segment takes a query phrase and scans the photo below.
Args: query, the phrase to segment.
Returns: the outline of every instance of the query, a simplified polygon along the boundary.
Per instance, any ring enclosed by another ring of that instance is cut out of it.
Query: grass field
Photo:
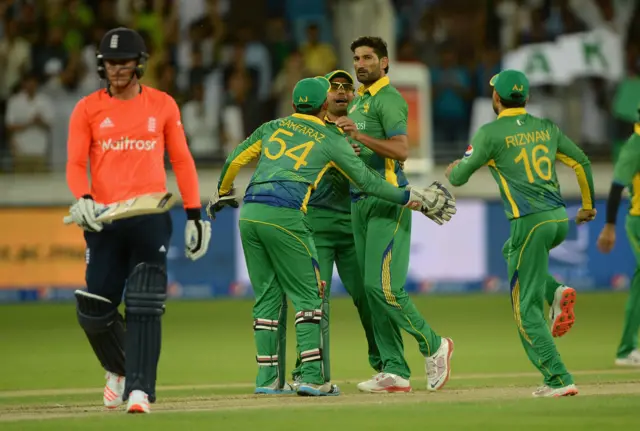
[[[252,396],[255,365],[250,301],[170,302],[163,320],[164,335],[158,385],[158,402],[152,406],[152,415],[130,416],[119,410],[106,412],[102,406],[103,373],[75,319],[74,304],[37,304],[0,306],[0,430],[96,430],[143,426],[153,430],[198,429],[243,430],[385,430],[395,426],[418,429],[440,427],[448,429],[537,429],[544,424],[571,430],[594,429],[602,425],[614,429],[632,429],[640,425],[640,369],[617,369],[613,364],[624,311],[625,293],[579,294],[576,310],[578,322],[572,331],[557,344],[581,391],[578,397],[559,399],[533,399],[530,394],[542,381],[525,356],[510,311],[508,295],[438,296],[414,298],[420,310],[439,333],[453,337],[456,346],[451,380],[443,391],[427,393],[422,359],[413,340],[405,337],[406,354],[413,371],[414,394],[383,395],[358,394],[354,384],[373,375],[367,364],[365,340],[354,309],[349,299],[335,299],[332,304],[332,375],[343,391],[343,396],[314,400],[295,396],[269,397]],[[291,327],[288,336],[288,369],[292,367],[295,356],[295,335]]]

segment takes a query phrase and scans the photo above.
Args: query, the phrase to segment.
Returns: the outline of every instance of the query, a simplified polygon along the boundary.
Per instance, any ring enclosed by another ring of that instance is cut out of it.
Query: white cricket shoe
[[[127,407],[127,413],[150,413],[150,409],[148,399],[148,395],[144,392],[140,390],[133,390],[129,395]]]
[[[578,394],[578,390],[574,383],[560,388],[552,388],[545,385],[539,388],[531,394],[535,397],[557,397],[574,396]]]
[[[397,375],[389,373],[382,372],[375,375],[369,380],[357,384],[357,388],[362,392],[373,393],[388,393],[411,392],[412,390],[409,380],[403,378]]]
[[[293,394],[298,390],[295,388],[290,384],[286,382],[284,383],[283,388],[279,386],[277,379],[271,385],[263,387],[258,387],[254,390],[254,394],[280,395],[287,394]]]
[[[640,367],[640,350],[636,349],[631,352],[630,354],[625,357],[621,358],[616,358],[615,365],[620,366]]]
[[[439,349],[431,356],[425,358],[425,369],[427,376],[427,390],[432,391],[436,391],[440,389],[446,384],[449,379],[451,370],[450,363],[454,348],[454,342],[449,338],[442,337]]]
[[[560,337],[569,332],[575,322],[574,306],[576,298],[576,290],[567,286],[561,285],[556,289],[553,302],[550,308],[549,315],[549,319],[551,326],[552,337]]]
[[[106,372],[105,379],[106,377],[106,382],[103,395],[103,399],[105,407],[112,409],[116,408],[124,403],[122,399],[125,387],[125,377],[116,374],[111,372]]]

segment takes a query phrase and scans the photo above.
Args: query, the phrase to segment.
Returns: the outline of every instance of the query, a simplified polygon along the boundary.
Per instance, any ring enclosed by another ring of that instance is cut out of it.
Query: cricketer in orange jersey
[[[148,56],[143,39],[137,32],[126,28],[116,28],[106,33],[100,44],[97,60],[99,76],[107,81],[107,88],[95,92],[79,101],[70,118],[66,175],[69,188],[77,199],[70,209],[72,220],[83,229],[86,243],[86,276],[87,290],[76,290],[78,320],[106,374],[107,381],[103,400],[106,407],[114,408],[128,400],[127,413],[149,413],[149,404],[155,401],[156,376],[161,344],[161,317],[164,313],[167,287],[167,252],[172,232],[172,225],[169,213],[133,217],[104,224],[96,220],[96,216],[106,205],[148,193],[166,192],[166,175],[164,167],[164,151],[168,151],[175,173],[187,216],[185,232],[186,256],[195,261],[206,253],[211,233],[210,222],[200,220],[200,197],[195,164],[188,148],[176,102],[168,94],[138,83],[144,74]],[[126,321],[117,309],[124,294]],[[91,181],[87,178],[87,161],[89,165]]]

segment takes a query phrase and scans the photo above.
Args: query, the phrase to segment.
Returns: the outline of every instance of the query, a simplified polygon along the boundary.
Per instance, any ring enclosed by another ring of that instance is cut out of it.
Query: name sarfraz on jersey
[[[122,137],[118,139],[105,139],[98,141],[98,145],[102,148],[103,152],[112,151],[153,151],[157,144],[156,140],[133,139],[129,137]]]

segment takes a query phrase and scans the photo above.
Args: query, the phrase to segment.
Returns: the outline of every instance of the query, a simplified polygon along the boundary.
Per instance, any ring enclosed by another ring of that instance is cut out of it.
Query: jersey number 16
[[[545,145],[536,145],[531,152],[531,157],[529,157],[526,147],[522,148],[519,154],[514,160],[516,164],[522,161],[524,166],[529,183],[534,183],[535,179],[531,167],[533,164],[533,171],[535,171],[536,175],[543,180],[547,181],[551,180],[552,174],[552,164],[550,158],[546,156],[549,150]]]
[[[292,138],[295,134],[284,129],[278,128],[271,136],[268,140],[268,142],[275,142],[279,144],[279,149],[275,154],[271,152],[269,147],[266,147],[264,153],[266,157],[272,160],[277,160],[283,156],[283,155],[292,159],[296,162],[293,169],[297,171],[302,166],[306,166],[307,164],[306,158],[316,142],[310,141],[287,149],[287,144],[284,139],[277,136],[281,134]]]

